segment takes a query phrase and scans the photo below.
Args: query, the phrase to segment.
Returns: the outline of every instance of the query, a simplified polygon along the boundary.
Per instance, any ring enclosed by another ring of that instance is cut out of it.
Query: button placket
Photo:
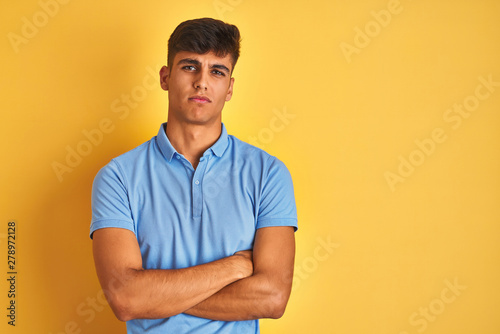
[[[193,213],[193,217],[201,217],[203,204],[203,197],[202,188],[203,178],[209,159],[206,157],[202,157],[199,161],[199,163],[193,175],[192,182]]]

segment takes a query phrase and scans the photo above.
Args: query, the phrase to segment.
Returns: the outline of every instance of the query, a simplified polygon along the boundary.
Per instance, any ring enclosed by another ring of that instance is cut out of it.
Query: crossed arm
[[[295,249],[294,228],[289,226],[259,228],[256,233],[253,251],[242,251],[228,257],[208,263],[182,269],[143,269],[141,253],[134,233],[126,229],[114,228],[106,228],[95,231],[93,235],[93,249],[97,275],[111,307],[119,320],[166,318],[181,313],[185,313],[208,319],[229,321],[265,318],[278,318],[283,315],[291,290]]]

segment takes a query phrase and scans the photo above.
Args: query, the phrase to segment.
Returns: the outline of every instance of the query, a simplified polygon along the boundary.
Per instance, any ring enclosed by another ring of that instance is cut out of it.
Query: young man
[[[99,171],[94,181],[92,195],[92,221],[90,229],[97,275],[110,305],[118,319],[127,321],[127,333],[259,333],[259,318],[281,318],[291,291],[295,248],[294,233],[297,228],[297,217],[291,177],[283,163],[273,156],[228,134],[220,119],[223,106],[232,97],[234,80],[231,76],[239,55],[240,34],[236,26],[206,18],[183,22],[175,29],[168,42],[168,66],[160,70],[160,85],[169,95],[168,118],[155,137],[135,149],[116,158]]]

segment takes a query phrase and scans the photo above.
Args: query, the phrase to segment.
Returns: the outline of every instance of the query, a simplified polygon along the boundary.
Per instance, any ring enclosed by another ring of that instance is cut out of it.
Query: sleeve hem
[[[93,234],[96,230],[104,228],[120,228],[127,229],[131,231],[135,234],[134,226],[133,222],[124,220],[116,219],[99,219],[101,220],[94,221],[91,223],[90,230],[90,236],[91,240],[93,238]]]
[[[263,228],[263,227],[282,226],[290,226],[294,227],[294,231],[298,231],[297,219],[295,218],[266,218],[257,221],[256,229]]]

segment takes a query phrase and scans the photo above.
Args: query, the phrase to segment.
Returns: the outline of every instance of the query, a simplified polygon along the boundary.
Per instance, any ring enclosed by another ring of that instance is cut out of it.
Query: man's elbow
[[[135,318],[128,313],[124,312],[123,313],[119,312],[116,312],[114,313],[116,317],[119,321],[126,322]]]
[[[119,294],[119,292],[116,292],[108,297],[108,302],[113,312],[118,320],[124,322],[135,319],[134,313],[132,308],[133,302],[123,294]]]
[[[268,300],[268,304],[267,313],[265,318],[277,319],[281,318],[284,314],[289,297],[289,293],[280,291],[276,291],[271,294]]]
[[[132,269],[122,273],[119,279],[115,277],[106,283],[103,288],[106,299],[117,319],[124,322],[139,318],[141,317],[137,311],[142,303],[141,296],[133,287],[138,285],[134,283],[140,270]]]

